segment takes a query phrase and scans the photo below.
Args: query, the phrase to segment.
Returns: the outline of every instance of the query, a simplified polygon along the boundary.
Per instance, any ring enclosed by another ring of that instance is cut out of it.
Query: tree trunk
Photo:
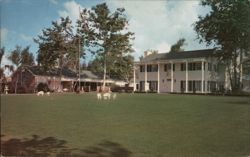
[[[233,90],[236,90],[237,88],[237,62],[234,56],[233,63],[233,73],[234,81],[233,86]]]
[[[19,75],[17,73],[17,79],[15,83],[15,95],[17,92],[17,86],[19,78]]]
[[[242,62],[243,58],[243,51],[241,48],[240,52],[240,56],[239,67],[239,88],[242,89],[242,70],[243,60]]]
[[[104,56],[104,69],[103,80],[103,84],[102,91],[104,91],[106,86],[106,74],[107,69],[106,65],[107,67],[106,63],[107,65],[106,60],[106,53]]]
[[[235,49],[234,55],[232,59],[233,59],[233,79],[234,77],[233,83],[234,81],[232,91],[235,92],[236,92],[240,89],[240,85],[239,81],[240,79],[238,78],[241,78],[237,75],[239,74],[238,71],[237,57],[238,57],[237,51]]]
[[[231,89],[232,91],[233,86],[233,82],[231,70],[231,63],[227,63],[227,67],[229,78]]]

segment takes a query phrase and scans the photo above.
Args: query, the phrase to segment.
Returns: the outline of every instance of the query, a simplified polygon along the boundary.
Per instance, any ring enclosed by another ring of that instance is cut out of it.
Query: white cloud
[[[22,33],[21,32],[20,37],[21,39],[27,41],[32,41],[34,39],[30,36],[26,35]]]
[[[4,28],[1,28],[0,31],[0,41],[3,46],[3,42],[4,44],[7,39],[8,33],[9,33],[8,29]]]
[[[56,0],[49,0],[49,2],[51,2],[53,4],[58,4],[58,1]]]
[[[129,21],[129,25],[128,27],[130,31],[135,33],[134,47],[133,48],[137,51],[133,54],[136,59],[143,54],[144,51],[148,49],[156,49],[160,52],[166,52],[170,49],[171,45],[175,43],[180,38],[186,38],[187,45],[183,48],[187,50],[206,48],[204,45],[200,45],[196,38],[196,34],[193,28],[192,24],[198,20],[198,15],[202,13],[204,14],[207,10],[204,11],[200,5],[199,7],[199,1],[146,1],[142,0],[132,1],[120,1],[106,0],[109,7],[114,9],[120,7],[124,7],[128,16]],[[65,17],[68,16],[72,19],[72,23],[74,24],[79,16],[79,7],[84,8],[74,0],[63,3],[65,9],[58,11],[59,16]]]
[[[111,1],[107,0],[107,3],[113,8],[124,7],[128,16],[129,22],[129,30],[135,33],[135,37],[134,46],[136,50],[141,50],[136,52],[135,56],[141,56],[145,50],[150,49],[157,49],[161,52],[165,52],[169,50],[171,45],[175,43],[178,39],[183,37],[186,38],[188,45],[183,48],[190,49],[203,48],[203,45],[199,45],[198,41],[195,41],[196,35],[193,29],[192,24],[198,20],[198,15],[200,10],[199,1],[139,1],[141,0],[133,1]]]
[[[65,10],[62,10],[58,11],[59,16],[64,17],[65,17],[69,16],[72,21],[72,22],[74,25],[79,16],[79,8],[83,8],[82,6],[73,0],[74,1],[66,1],[68,2],[64,3],[64,6]]]
[[[160,53],[164,53],[169,52],[171,45],[167,44],[169,43],[163,42],[161,43],[160,44],[156,46],[156,48],[159,52]]]

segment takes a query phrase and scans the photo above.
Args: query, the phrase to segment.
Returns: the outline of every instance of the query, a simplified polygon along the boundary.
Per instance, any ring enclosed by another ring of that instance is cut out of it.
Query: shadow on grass
[[[1,136],[1,155],[6,156],[18,156],[41,157],[128,157],[132,154],[131,153],[130,151],[124,148],[119,144],[114,142],[108,141],[103,141],[99,144],[83,149],[72,149],[67,147],[66,144],[67,142],[63,140],[59,140],[53,137],[40,138],[39,136],[35,135],[32,136],[32,138],[28,138],[20,139],[14,138],[7,140],[2,140],[2,134]]]
[[[250,99],[247,101],[248,100],[244,101],[228,101],[225,103],[230,104],[243,105],[250,105]]]

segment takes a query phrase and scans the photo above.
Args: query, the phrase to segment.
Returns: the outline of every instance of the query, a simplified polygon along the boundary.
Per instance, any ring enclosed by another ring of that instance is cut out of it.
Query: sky
[[[135,51],[132,55],[134,56],[136,60],[143,54],[145,50],[152,49],[157,50],[161,53],[168,52],[172,44],[176,43],[178,39],[185,38],[187,43],[184,47],[185,50],[194,50],[207,48],[205,44],[200,44],[194,29],[193,23],[198,20],[198,15],[204,15],[209,12],[209,8],[203,8],[198,0],[118,0],[0,0],[0,17],[1,47],[5,47],[6,53],[3,58],[2,65],[9,64],[11,63],[6,59],[10,51],[14,49],[17,44],[23,47],[30,46],[30,50],[35,56],[38,50],[38,45],[32,40],[35,38],[41,33],[42,29],[51,27],[51,21],[56,21],[61,17],[69,16],[74,23],[79,15],[79,8],[90,8],[101,3],[107,3],[110,9],[114,11],[117,8],[121,7],[125,8],[129,23],[128,30],[135,33],[135,39],[133,42],[133,47]],[[89,55],[88,54],[87,61],[93,59],[93,56]]]

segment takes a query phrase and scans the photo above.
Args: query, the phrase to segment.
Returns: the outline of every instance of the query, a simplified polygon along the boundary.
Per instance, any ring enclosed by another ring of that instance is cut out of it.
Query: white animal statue
[[[111,93],[104,93],[103,96],[104,100],[111,99]]]
[[[39,91],[38,93],[37,91],[37,96],[41,96],[39,95],[43,96],[44,95],[44,91]]]
[[[46,92],[46,95],[49,96],[50,96],[50,92]]]
[[[97,99],[100,100],[102,99],[102,97],[101,93],[97,93]]]
[[[116,99],[117,96],[116,93],[114,93],[112,98],[115,99]]]

